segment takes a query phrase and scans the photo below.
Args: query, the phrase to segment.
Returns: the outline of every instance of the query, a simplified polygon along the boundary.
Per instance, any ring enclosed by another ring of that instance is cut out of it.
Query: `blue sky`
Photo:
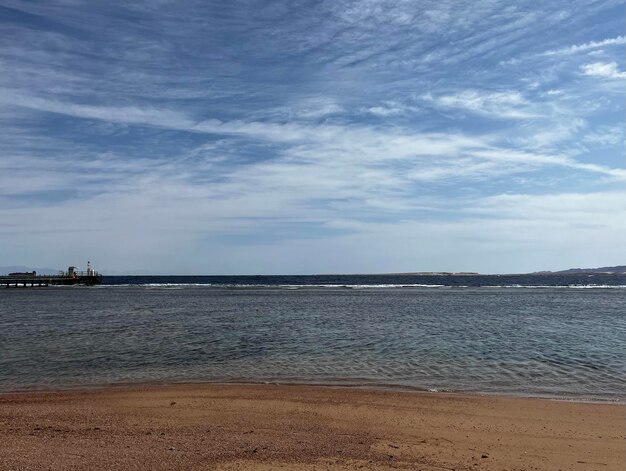
[[[624,150],[626,10],[624,1],[385,1],[156,1],[108,2],[4,0],[0,10],[0,265],[52,266],[85,265],[87,258],[106,273],[251,274],[443,271],[517,272],[626,263],[626,159]]]

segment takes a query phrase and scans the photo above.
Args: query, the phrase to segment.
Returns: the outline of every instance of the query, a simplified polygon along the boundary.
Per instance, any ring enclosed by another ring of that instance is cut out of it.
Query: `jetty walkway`
[[[70,266],[66,272],[61,271],[56,275],[37,275],[36,272],[29,272],[11,273],[5,276],[0,276],[0,285],[9,288],[34,287],[45,287],[57,285],[87,285],[89,286],[101,284],[103,276],[96,271],[88,264],[88,269],[85,271],[77,271],[75,267]]]

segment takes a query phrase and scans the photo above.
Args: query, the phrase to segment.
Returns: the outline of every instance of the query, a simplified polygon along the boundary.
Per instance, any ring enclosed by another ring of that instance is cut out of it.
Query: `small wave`
[[[144,284],[130,285],[131,286],[140,286],[150,288],[173,288],[196,287],[208,287],[219,286],[212,283],[148,283]]]
[[[524,285],[515,284],[511,285],[493,285],[481,286],[487,288],[510,288],[533,289],[625,289],[626,285],[608,285],[604,284],[602,285],[596,284],[574,285],[576,284],[568,285]]]
[[[603,289],[625,289],[626,285],[574,285],[568,287],[570,288],[583,289],[598,289],[596,288]]]

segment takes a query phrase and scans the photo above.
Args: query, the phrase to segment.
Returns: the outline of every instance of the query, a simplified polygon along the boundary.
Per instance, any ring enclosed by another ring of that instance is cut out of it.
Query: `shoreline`
[[[0,435],[4,453],[0,453],[0,469],[234,469],[353,470],[359,469],[486,470],[607,470],[620,469],[624,462],[623,425],[626,408],[623,404],[559,401],[534,398],[501,397],[417,391],[286,384],[172,383],[165,385],[116,386],[85,390],[12,392],[0,394]]]
[[[503,398],[554,401],[559,402],[587,404],[610,404],[626,406],[626,397],[614,398],[608,398],[590,397],[582,395],[558,395],[542,394],[481,391],[454,390],[442,388],[430,388],[390,383],[371,383],[347,381],[338,381],[314,382],[306,381],[236,380],[231,381],[223,380],[210,380],[206,381],[190,380],[183,380],[177,381],[172,379],[163,381],[154,380],[111,383],[102,383],[90,385],[75,385],[47,387],[30,387],[14,389],[0,390],[0,397],[13,394],[48,393],[75,393],[115,390],[127,390],[183,386],[191,387],[216,386],[267,386],[341,389],[363,391],[397,392],[411,394],[448,395],[470,398],[474,397],[491,398]]]

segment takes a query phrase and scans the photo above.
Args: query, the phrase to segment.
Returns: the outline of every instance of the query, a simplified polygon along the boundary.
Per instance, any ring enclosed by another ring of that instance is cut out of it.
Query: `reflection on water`
[[[306,289],[222,289],[187,285],[174,290],[164,286],[111,286],[104,288],[13,289],[0,291],[0,388],[4,390],[37,387],[66,387],[149,381],[269,381],[393,385],[428,389],[619,400],[626,399],[626,361],[623,354],[626,335],[626,290],[576,290],[556,288],[517,289],[501,288]]]

